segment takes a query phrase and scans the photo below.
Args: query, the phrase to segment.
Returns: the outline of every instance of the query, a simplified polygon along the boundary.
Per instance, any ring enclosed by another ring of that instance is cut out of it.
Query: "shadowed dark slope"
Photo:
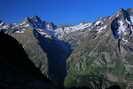
[[[0,32],[0,88],[5,89],[28,89],[26,88],[35,89],[40,89],[44,88],[51,89],[49,88],[48,87],[51,82],[41,74],[40,70],[37,69],[34,65],[29,59],[23,48],[21,44],[20,44],[12,37],[6,34],[3,33],[5,32]]]
[[[118,85],[113,85],[108,88],[106,89],[120,89],[122,88]]]
[[[3,32],[0,32],[0,43],[1,41],[0,46],[0,64],[3,64],[12,65],[16,68],[24,72],[31,73],[33,73],[31,74],[37,78],[35,79],[42,79],[43,76],[39,70],[38,72],[38,70],[34,65],[28,58],[28,57],[25,52],[23,48],[22,49],[22,45],[18,43],[15,39],[8,35],[3,34]]]
[[[48,74],[50,79],[56,81],[57,84],[63,84],[64,80],[65,77],[67,73],[66,66],[66,61],[70,54],[71,53],[70,46],[68,43],[66,43],[63,41],[52,39],[50,39],[46,38],[39,33],[35,30],[33,32],[35,36],[39,41],[40,46],[41,46],[45,53],[47,53],[48,61]]]

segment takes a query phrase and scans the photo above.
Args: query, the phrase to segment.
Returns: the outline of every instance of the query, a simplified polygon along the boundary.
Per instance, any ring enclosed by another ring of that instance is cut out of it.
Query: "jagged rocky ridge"
[[[66,87],[70,87],[75,86],[77,87],[82,86],[86,86],[92,89],[100,89],[98,88],[104,89],[114,84],[118,84],[123,88],[129,88],[133,80],[132,77],[132,52],[133,48],[132,43],[132,37],[133,25],[132,27],[133,19],[133,9],[131,8],[127,10],[121,9],[118,12],[111,16],[99,18],[95,22],[81,23],[79,25],[58,27],[52,23],[42,21],[38,16],[28,17],[23,21],[19,23],[15,24],[8,24],[4,22],[0,21],[0,29],[2,30],[16,39],[22,44],[31,61],[35,64],[36,67],[40,69],[42,73],[55,83],[55,85],[63,85],[63,81]]]

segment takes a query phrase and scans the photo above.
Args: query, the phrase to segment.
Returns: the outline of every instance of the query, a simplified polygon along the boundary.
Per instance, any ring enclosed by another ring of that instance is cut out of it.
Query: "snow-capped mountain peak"
[[[130,40],[128,38],[132,37],[133,33],[133,26],[132,11],[133,9],[127,10],[121,9],[113,16],[111,16],[115,19],[112,20],[111,27],[112,32],[115,39],[118,39],[119,52],[120,50],[120,43],[121,41],[127,44],[128,42],[129,44]]]
[[[56,37],[56,38],[60,39],[65,38],[63,37],[72,33],[77,32],[81,33],[85,31],[94,31],[98,33],[100,33],[104,32],[107,28],[109,24],[109,23],[113,18],[112,24],[111,22],[111,27],[114,37],[119,39],[123,37],[124,35],[128,34],[132,35],[131,34],[133,31],[133,9],[131,8],[127,10],[121,9],[115,14],[113,16],[103,17],[100,18],[94,22],[89,22],[83,23],[77,24],[79,25],[67,26],[59,27],[54,24],[55,23],[49,22],[48,22],[41,20],[41,18],[37,16],[33,16],[25,18],[22,22],[15,24],[8,24],[4,22],[0,21],[0,29],[6,29],[7,32],[9,32],[24,33],[24,32],[28,27],[32,27],[30,28],[35,29],[43,35],[48,36]]]

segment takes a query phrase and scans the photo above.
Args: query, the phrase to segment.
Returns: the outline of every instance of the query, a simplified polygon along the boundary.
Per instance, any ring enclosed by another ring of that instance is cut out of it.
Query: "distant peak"
[[[40,19],[40,17],[38,16],[32,16],[27,18],[34,19]]]
[[[120,7],[119,11],[125,11],[125,9],[121,8]]]
[[[30,21],[36,22],[40,22],[41,20],[39,16],[30,16],[32,17],[27,17],[27,19],[30,23]]]
[[[122,15],[126,10],[122,8],[120,8],[117,12],[117,14]]]

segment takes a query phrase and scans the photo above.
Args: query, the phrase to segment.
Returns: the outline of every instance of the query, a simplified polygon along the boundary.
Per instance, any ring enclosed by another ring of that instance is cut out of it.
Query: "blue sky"
[[[36,15],[41,17],[42,19],[47,21],[51,21],[57,24],[77,24],[83,21],[92,21],[96,20],[96,18],[103,16],[109,16],[116,12],[119,8],[131,8],[133,5],[133,0],[0,0],[0,20],[4,20],[4,21],[12,23],[13,22],[18,22],[22,20],[26,17],[28,16],[32,16]]]

